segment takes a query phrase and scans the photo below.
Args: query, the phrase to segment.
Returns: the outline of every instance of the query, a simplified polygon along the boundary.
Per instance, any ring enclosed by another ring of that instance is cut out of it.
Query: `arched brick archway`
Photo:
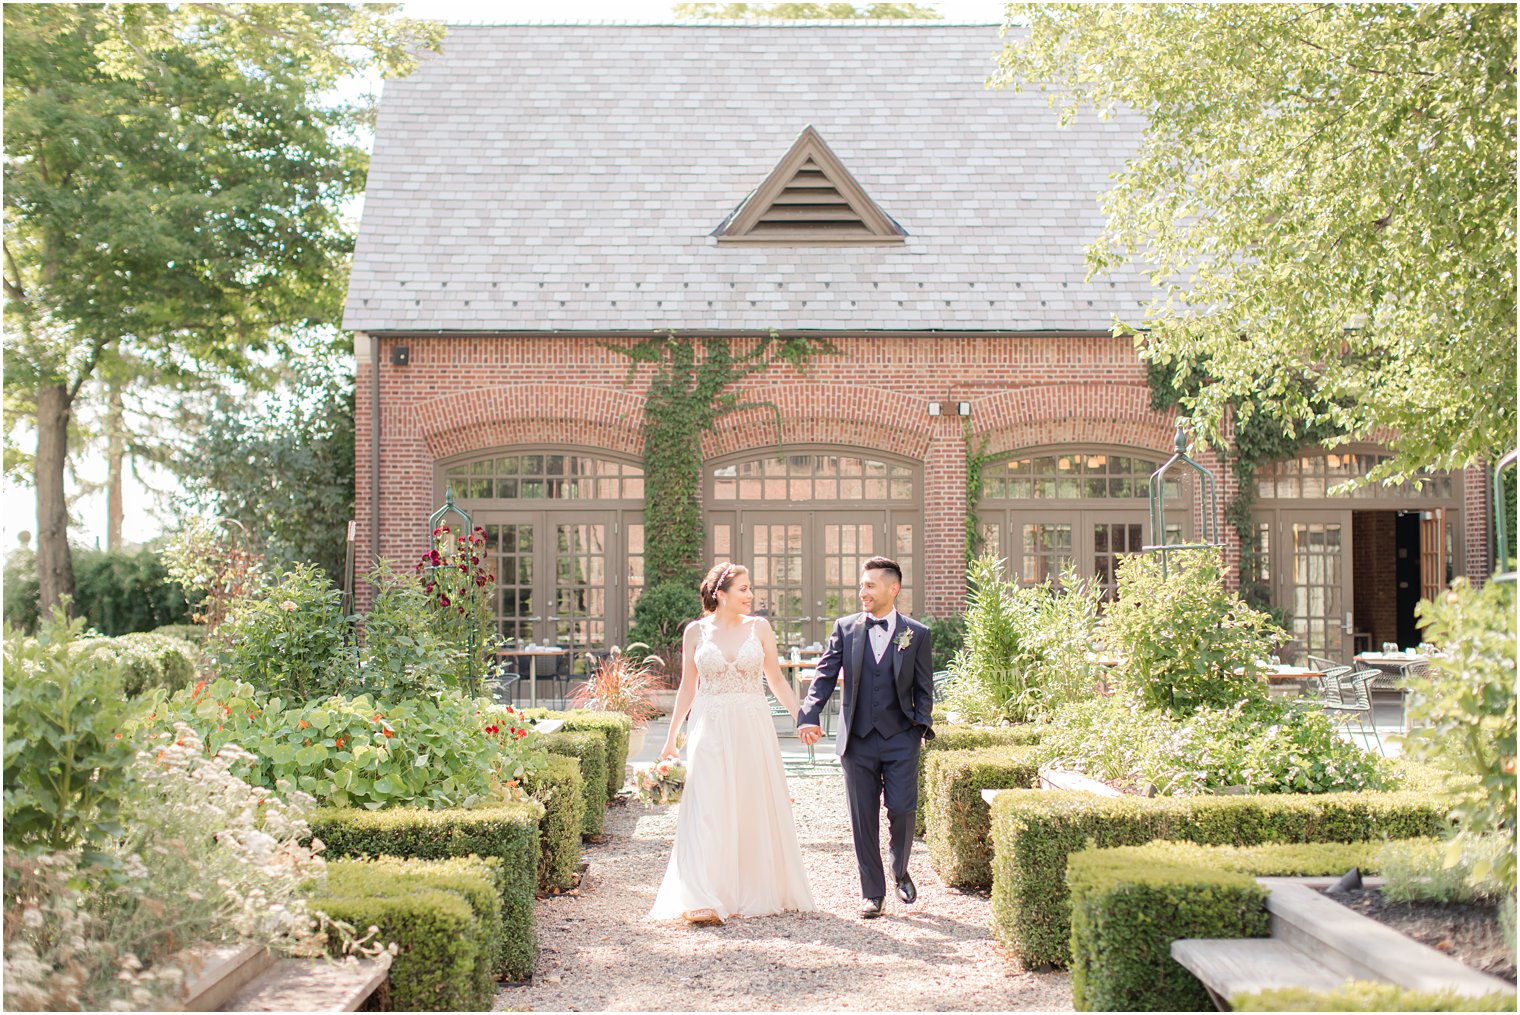
[[[1175,430],[1175,411],[1158,412],[1150,407],[1150,389],[1142,385],[1091,384],[1038,386],[1003,392],[973,403],[972,418],[976,440],[987,440],[986,454],[996,455],[1026,448],[1067,444],[1112,445],[1170,453]]]
[[[782,444],[832,444],[882,451],[922,461],[929,448],[931,432],[920,401],[894,392],[849,386],[817,384],[771,385],[743,392],[746,401],[773,403],[780,411]],[[776,413],[767,408],[752,408],[723,417],[703,440],[703,458],[707,459],[777,446]]]
[[[525,444],[568,444],[598,447],[623,454],[640,455],[644,452],[641,429],[643,398],[617,389],[598,389],[549,384],[524,384],[455,393],[418,404],[412,408],[417,428],[435,460],[479,450]]]

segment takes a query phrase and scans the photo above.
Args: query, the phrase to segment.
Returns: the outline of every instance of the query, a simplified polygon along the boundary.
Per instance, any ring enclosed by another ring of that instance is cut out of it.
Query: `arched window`
[[[1012,578],[1028,585],[1059,577],[1064,568],[1075,568],[1079,574],[1095,576],[1112,596],[1118,558],[1138,551],[1149,542],[1150,476],[1164,460],[1157,453],[1117,447],[1063,447],[1051,449],[1026,449],[984,464],[981,474],[981,498],[977,506],[987,550],[1007,559]],[[1170,541],[1179,542],[1192,528],[1183,479],[1168,478],[1166,492]]]
[[[586,653],[624,642],[633,605],[643,588],[643,466],[637,459],[616,457],[594,450],[551,446],[500,448],[442,461],[435,466],[435,497],[441,502],[446,489],[452,489],[457,504],[485,529],[498,580],[498,615],[502,636],[510,647],[530,643],[561,645],[573,651],[570,659],[578,670],[584,668]]]
[[[755,609],[769,617],[784,647],[822,645],[835,618],[860,610],[857,592],[861,563],[880,554],[894,559],[903,567],[904,581],[897,607],[912,616],[921,585],[922,465],[912,460],[849,447],[800,447],[748,453],[720,459],[707,465],[705,496],[711,559],[733,559],[749,566],[756,594]]]

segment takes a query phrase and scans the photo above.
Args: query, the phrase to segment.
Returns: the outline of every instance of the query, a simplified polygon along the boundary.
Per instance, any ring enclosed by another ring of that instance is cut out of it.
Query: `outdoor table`
[[[1427,663],[1430,657],[1424,654],[1402,653],[1365,652],[1355,655],[1354,660],[1360,667],[1380,670],[1385,675],[1375,679],[1371,687],[1380,690],[1403,690],[1396,681],[1407,674],[1408,669],[1416,664]]]
[[[1265,669],[1260,673],[1268,682],[1269,693],[1276,692],[1281,688],[1281,693],[1291,693],[1294,688],[1287,686],[1289,682],[1295,682],[1299,690],[1304,689],[1310,679],[1324,679],[1324,673],[1314,669],[1282,664],[1276,664]]]
[[[569,656],[570,652],[568,648],[550,647],[536,647],[538,648],[501,649],[496,652],[497,657],[528,657],[530,664],[529,690],[530,694],[530,707],[537,708],[537,667],[538,659],[542,657]]]

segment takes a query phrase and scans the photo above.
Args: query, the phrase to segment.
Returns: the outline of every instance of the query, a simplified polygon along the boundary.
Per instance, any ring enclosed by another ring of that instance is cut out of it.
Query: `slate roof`
[[[1133,319],[1152,291],[1139,273],[1128,271],[1084,283],[1083,249],[1103,225],[1096,197],[1136,144],[1136,123],[1082,118],[1061,129],[1043,94],[985,88],[1002,43],[997,27],[926,22],[742,23],[693,22],[671,25],[505,25],[452,27],[440,56],[427,57],[414,75],[384,86],[344,325],[364,331],[596,331],[801,329],[998,331],[1107,330],[1116,314]],[[903,245],[851,247],[720,247],[711,234],[763,179],[811,123],[867,192],[909,235]]]

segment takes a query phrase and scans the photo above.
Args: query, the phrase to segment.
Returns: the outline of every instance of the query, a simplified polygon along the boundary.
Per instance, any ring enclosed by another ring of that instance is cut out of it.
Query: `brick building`
[[[968,440],[986,451],[979,519],[1018,577],[1037,581],[1069,559],[1085,572],[1110,576],[1115,555],[1149,543],[1148,475],[1172,450],[1173,418],[1152,410],[1144,369],[1128,340],[1110,335],[1114,317],[1136,319],[1152,292],[1139,272],[1087,279],[1082,250],[1103,224],[1097,198],[1136,141],[1134,123],[1088,117],[1062,130],[1041,96],[985,88],[1001,43],[996,27],[906,22],[457,27],[412,77],[385,85],[344,324],[356,332],[358,524],[361,554],[410,559],[425,543],[424,521],[449,488],[492,538],[506,637],[592,648],[622,640],[643,579],[642,403],[648,371],[627,382],[627,360],[611,348],[663,331],[748,342],[771,331],[828,337],[841,354],[745,381],[745,396],[778,406],[784,455],[777,456],[775,415],[760,409],[727,416],[704,441],[705,558],[733,558],[751,566],[761,604],[791,643],[822,640],[832,617],[851,609],[859,560],[884,551],[906,564],[905,610],[943,617],[962,603]],[[1375,445],[1310,453],[1264,470],[1256,513],[1276,595],[1310,647],[1340,654],[1352,637],[1409,642],[1410,594],[1451,573],[1486,571],[1481,475],[1446,477],[1422,491],[1380,490],[1331,499],[1325,486],[1366,468]],[[1193,538],[1203,522],[1186,487],[1166,491],[1173,538]],[[1220,480],[1221,503],[1231,495],[1229,469],[1202,453]],[[1230,555],[1239,555],[1231,528],[1220,525]]]

